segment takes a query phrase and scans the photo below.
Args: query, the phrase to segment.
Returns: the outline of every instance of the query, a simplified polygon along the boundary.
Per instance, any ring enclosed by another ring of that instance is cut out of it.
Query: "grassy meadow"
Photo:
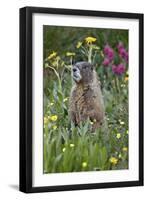
[[[118,30],[86,28],[62,27],[44,26],[43,48],[44,60],[43,66],[44,70],[44,125],[43,129],[44,145],[44,153],[43,157],[44,173],[57,173],[68,172],[91,171],[107,170],[128,169],[128,163],[128,86],[129,77],[128,70],[128,30]],[[96,71],[100,79],[105,108],[105,121],[104,125],[93,133],[89,133],[89,126],[91,126],[91,122],[87,121],[76,128],[70,121],[68,114],[69,97],[72,85],[71,72],[71,68],[72,64],[79,61],[87,61],[93,63]]]

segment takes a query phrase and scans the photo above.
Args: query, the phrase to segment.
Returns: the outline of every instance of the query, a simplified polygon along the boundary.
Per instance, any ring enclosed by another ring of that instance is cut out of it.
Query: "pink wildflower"
[[[108,66],[110,64],[110,60],[107,58],[105,58],[103,62],[104,67],[105,66]]]
[[[111,61],[113,60],[114,56],[114,51],[109,45],[105,45],[104,49],[104,53],[107,58]]]
[[[123,58],[127,63],[128,61],[128,53],[124,47],[123,43],[121,42],[119,42],[119,44],[117,46],[120,57]]]
[[[112,70],[114,74],[121,75],[125,72],[125,68],[124,64],[120,63],[119,65],[114,65],[112,66]]]
[[[110,47],[109,45],[105,45],[104,50],[104,54],[107,55],[109,51]]]
[[[119,49],[124,48],[124,46],[122,42],[119,42],[117,46],[118,50],[121,50]]]

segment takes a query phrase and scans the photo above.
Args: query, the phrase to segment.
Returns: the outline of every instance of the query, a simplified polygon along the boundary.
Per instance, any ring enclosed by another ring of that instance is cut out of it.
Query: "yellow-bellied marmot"
[[[79,125],[80,122],[83,122],[89,119],[93,122],[93,131],[100,126],[103,121],[104,117],[104,106],[100,86],[98,79],[97,74],[92,64],[91,64],[87,62],[79,62],[72,66],[72,77],[75,83],[72,88],[71,95],[70,94],[69,112],[70,118],[72,122],[76,125]]]

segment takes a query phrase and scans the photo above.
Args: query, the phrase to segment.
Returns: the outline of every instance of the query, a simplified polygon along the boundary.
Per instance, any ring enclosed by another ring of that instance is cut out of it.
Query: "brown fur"
[[[80,71],[80,72],[82,79],[78,82],[75,81],[75,83],[72,88],[70,98],[69,113],[71,121],[76,125],[79,125],[81,121],[82,122],[87,121],[85,120],[90,119],[93,123],[93,131],[97,128],[99,128],[104,118],[104,107],[103,100],[97,75],[96,71],[95,71],[90,63],[85,62],[81,62],[76,64],[76,66]],[[86,69],[84,69],[85,64],[86,65]]]

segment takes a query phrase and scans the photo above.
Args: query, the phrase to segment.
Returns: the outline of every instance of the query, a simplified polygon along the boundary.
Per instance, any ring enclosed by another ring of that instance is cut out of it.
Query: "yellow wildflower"
[[[76,48],[80,48],[82,44],[82,42],[78,42],[76,46]]]
[[[126,134],[128,134],[129,133],[127,129]]]
[[[51,101],[50,106],[53,106],[55,104],[52,102]]]
[[[114,157],[112,157],[109,159],[110,163],[113,163],[111,164],[116,165],[118,163],[118,159]]]
[[[54,57],[56,57],[57,53],[58,52],[53,51],[48,57],[48,59],[50,59]]]
[[[87,44],[91,44],[96,41],[96,38],[92,37],[89,37],[85,38],[85,40]]]
[[[57,126],[55,124],[53,127],[53,130],[56,130],[57,128]]]
[[[124,80],[126,83],[129,79],[129,77],[127,75]]]
[[[66,150],[65,146],[62,150],[64,153]]]
[[[95,123],[91,121],[90,120],[90,124],[93,125]]]
[[[119,133],[117,133],[116,138],[119,139],[121,138],[121,134]]]
[[[68,99],[69,98],[64,98],[63,102],[66,102]]]
[[[128,148],[127,147],[123,147],[122,151],[123,150],[125,152],[129,151],[128,150]]]
[[[71,148],[75,146],[75,145],[71,143],[70,146]]]
[[[75,56],[75,53],[73,52],[68,52],[67,51],[66,56]]]
[[[83,168],[86,168],[87,166],[87,162],[83,162],[82,165]]]
[[[58,117],[57,115],[53,115],[50,117],[51,121],[55,121],[59,118]]]
[[[47,124],[48,122],[48,118],[46,117],[44,117],[44,124]]]

